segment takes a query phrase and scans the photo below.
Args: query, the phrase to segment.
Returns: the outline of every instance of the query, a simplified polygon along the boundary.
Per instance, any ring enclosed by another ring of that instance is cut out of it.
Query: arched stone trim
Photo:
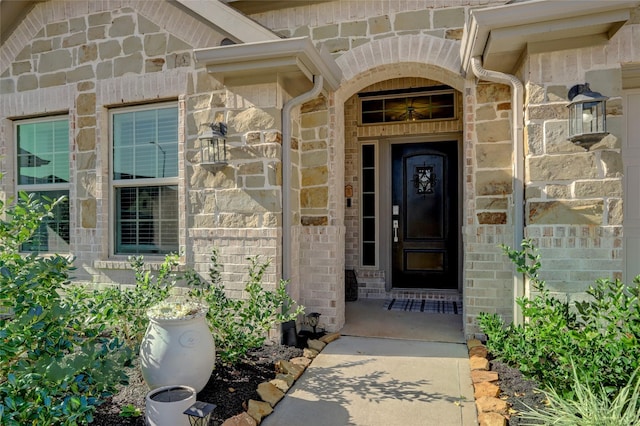
[[[461,65],[459,51],[459,42],[440,38],[428,35],[402,35],[373,41],[353,49],[343,55],[335,61],[342,70],[345,83],[338,92],[353,94],[372,83],[369,79],[361,77],[366,73],[376,69],[378,73],[379,81],[386,78],[383,74],[388,73],[388,78],[396,78],[406,76],[421,76],[434,80],[440,81],[460,91],[464,90],[464,80],[460,74]],[[389,70],[384,66],[390,66]]]
[[[4,64],[0,70],[1,75],[11,64],[19,54],[48,23],[63,21],[82,16],[128,7],[194,48],[207,47],[219,44],[223,36],[203,22],[190,16],[167,1],[127,0],[98,1],[92,0],[68,0],[66,1],[50,1],[38,3],[29,13],[0,48],[0,64]]]

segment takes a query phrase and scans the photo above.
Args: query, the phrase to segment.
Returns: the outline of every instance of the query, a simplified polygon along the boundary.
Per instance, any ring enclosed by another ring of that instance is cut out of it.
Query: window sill
[[[106,260],[94,260],[93,265],[94,269],[113,270],[132,270],[131,264],[127,257],[121,257],[123,258],[116,257]],[[145,257],[144,259],[145,269],[155,270],[159,270],[164,261],[164,257],[159,256],[155,257]],[[179,265],[176,266],[175,271],[184,271],[187,269],[181,258]]]

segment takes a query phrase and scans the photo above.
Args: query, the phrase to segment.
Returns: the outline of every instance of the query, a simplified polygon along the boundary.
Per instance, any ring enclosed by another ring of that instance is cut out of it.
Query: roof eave
[[[284,75],[293,82],[303,80],[311,82],[314,75],[322,75],[324,79],[324,90],[334,91],[339,87],[342,77],[342,72],[331,55],[325,49],[318,51],[308,37],[290,38],[208,48],[195,50],[195,57],[196,61],[205,65],[211,74],[228,85],[257,83],[277,75]]]

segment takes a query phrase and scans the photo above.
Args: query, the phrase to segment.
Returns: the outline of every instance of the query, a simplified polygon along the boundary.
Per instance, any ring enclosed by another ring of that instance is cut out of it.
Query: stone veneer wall
[[[39,2],[1,48],[0,92],[2,151],[2,170],[10,177],[14,175],[13,119],[62,113],[68,115],[70,123],[70,207],[72,232],[70,251],[76,256],[77,280],[99,284],[133,283],[126,256],[111,256],[109,244],[111,229],[109,170],[109,110],[120,106],[166,101],[176,102],[179,110],[179,243],[184,255],[181,260],[206,276],[212,245],[220,249],[226,287],[232,295],[241,297],[248,256],[257,255],[272,261],[265,277],[267,286],[273,286],[280,276],[281,250],[281,93],[277,84],[235,88],[232,94],[193,61],[193,48],[218,46],[224,36],[167,2],[89,1]],[[229,166],[217,169],[200,166],[198,134],[204,129],[203,125],[218,119],[229,122]],[[2,197],[14,193],[12,178],[5,178],[2,183]],[[147,261],[152,263],[158,259],[147,255]]]

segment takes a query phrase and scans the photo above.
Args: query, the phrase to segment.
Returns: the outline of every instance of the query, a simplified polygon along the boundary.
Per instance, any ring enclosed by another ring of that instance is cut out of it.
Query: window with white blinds
[[[177,179],[178,175],[178,108],[174,104],[140,108],[119,109],[112,111],[112,178],[115,206],[115,236],[114,253],[119,254],[165,254],[178,251],[178,236],[179,232]]]
[[[57,204],[52,211],[53,216],[45,219],[29,241],[22,246],[22,250],[31,252],[62,253],[69,251],[70,232],[69,205],[69,127],[68,117],[50,117],[18,121],[15,126],[16,144],[16,150],[17,190],[33,194],[46,204],[61,197],[65,197],[64,201]]]

